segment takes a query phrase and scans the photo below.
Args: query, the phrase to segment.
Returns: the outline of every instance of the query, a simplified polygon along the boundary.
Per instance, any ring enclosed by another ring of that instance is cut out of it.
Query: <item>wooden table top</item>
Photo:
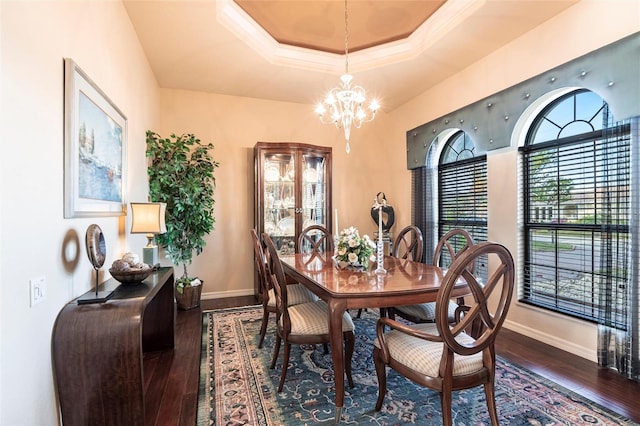
[[[298,254],[293,255],[281,255],[280,257],[286,272],[303,283],[314,285],[320,290],[327,292],[327,296],[334,298],[383,297],[422,295],[429,293],[434,294],[430,297],[435,300],[435,296],[442,282],[446,271],[438,267],[417,262],[386,256],[384,260],[384,267],[388,273],[381,275],[375,273],[375,262],[372,269],[365,272],[337,269],[330,254],[321,255]],[[461,295],[466,293],[466,283],[462,280],[459,286]],[[420,302],[408,299],[407,304]]]

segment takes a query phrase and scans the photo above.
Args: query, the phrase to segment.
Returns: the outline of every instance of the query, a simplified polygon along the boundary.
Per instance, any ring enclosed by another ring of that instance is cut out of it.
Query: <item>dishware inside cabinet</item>
[[[303,169],[302,178],[302,210],[303,220],[302,229],[312,225],[322,225],[327,227],[327,212],[325,196],[326,184],[326,157],[312,154],[304,154],[302,157],[302,165]]]
[[[331,204],[331,148],[299,143],[286,143],[258,142],[254,148],[255,176],[255,205],[254,224],[258,233],[266,232],[274,242],[280,254],[292,254],[298,250],[297,244],[298,236],[305,227],[316,224],[323,225],[332,233]]]

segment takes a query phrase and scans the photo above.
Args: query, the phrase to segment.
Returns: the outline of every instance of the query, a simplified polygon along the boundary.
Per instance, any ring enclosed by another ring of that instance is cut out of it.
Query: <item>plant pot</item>
[[[196,308],[200,306],[200,301],[202,289],[202,284],[197,286],[184,286],[181,293],[178,292],[177,288],[174,288],[175,297],[179,310],[188,310]]]

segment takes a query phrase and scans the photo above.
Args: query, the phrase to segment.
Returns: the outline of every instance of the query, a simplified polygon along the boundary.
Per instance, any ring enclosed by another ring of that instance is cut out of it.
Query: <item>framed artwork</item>
[[[111,216],[120,216],[125,214],[126,154],[127,119],[117,107],[69,57],[64,59],[65,133],[64,155],[65,161],[64,179],[65,187],[64,218]]]

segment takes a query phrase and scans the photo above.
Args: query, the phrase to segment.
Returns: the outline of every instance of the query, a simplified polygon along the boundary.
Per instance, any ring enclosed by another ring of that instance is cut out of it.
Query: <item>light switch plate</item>
[[[30,306],[32,307],[42,302],[46,299],[46,278],[43,276],[36,278],[30,280]]]

